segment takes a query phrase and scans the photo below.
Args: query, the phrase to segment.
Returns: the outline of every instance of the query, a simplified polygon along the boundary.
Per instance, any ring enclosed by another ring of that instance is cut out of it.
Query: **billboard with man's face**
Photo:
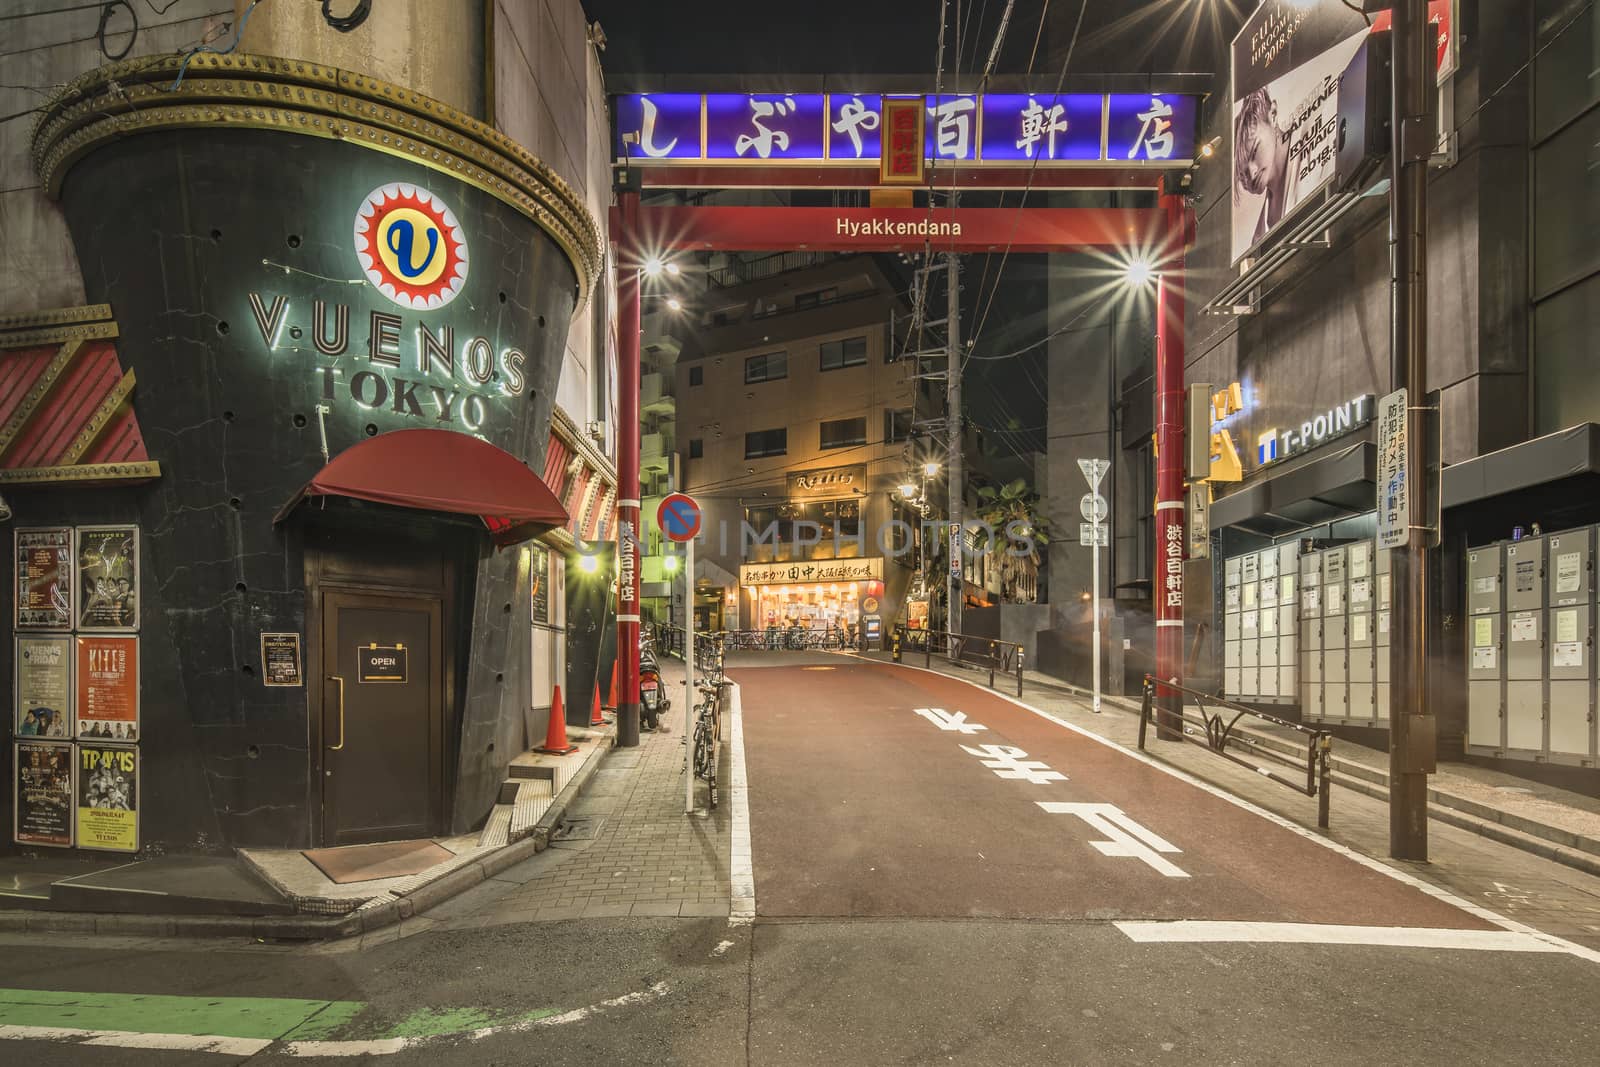
[[[1340,0],[1264,0],[1244,24],[1232,45],[1232,261],[1242,259],[1301,205],[1316,196],[1333,176],[1337,143],[1338,81],[1368,33],[1389,30],[1388,15],[1375,17],[1371,29],[1359,11]],[[1439,31],[1438,68],[1440,80],[1453,73],[1455,52],[1450,29],[1452,0],[1430,0],[1429,18]]]

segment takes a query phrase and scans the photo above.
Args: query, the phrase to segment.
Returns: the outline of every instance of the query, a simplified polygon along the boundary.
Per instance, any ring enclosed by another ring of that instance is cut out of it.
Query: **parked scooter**
[[[661,717],[671,706],[666,686],[663,681],[652,643],[647,636],[642,636],[640,646],[640,666],[639,670],[641,714],[641,725],[643,729],[655,731],[661,729]]]

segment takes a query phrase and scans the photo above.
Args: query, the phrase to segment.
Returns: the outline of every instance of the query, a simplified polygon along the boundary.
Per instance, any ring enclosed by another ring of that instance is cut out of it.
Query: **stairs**
[[[479,847],[501,847],[521,840],[531,835],[557,795],[580,765],[585,754],[581,751],[565,757],[528,752],[515,757],[509,767],[497,801],[480,833],[478,843]]]

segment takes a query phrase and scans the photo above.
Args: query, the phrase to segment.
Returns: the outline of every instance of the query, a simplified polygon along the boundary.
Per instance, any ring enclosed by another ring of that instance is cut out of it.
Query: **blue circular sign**
[[[676,493],[663,499],[658,509],[657,517],[658,527],[667,538],[675,542],[691,541],[699,532],[702,524],[702,512],[697,502],[686,494]]]

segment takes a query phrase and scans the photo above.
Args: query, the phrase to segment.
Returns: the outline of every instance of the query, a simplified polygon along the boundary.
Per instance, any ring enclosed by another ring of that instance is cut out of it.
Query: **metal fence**
[[[897,626],[891,636],[891,650],[895,662],[902,662],[903,654],[921,652],[929,669],[934,655],[947,656],[956,662],[989,670],[989,687],[994,688],[997,675],[1014,674],[1018,699],[1022,696],[1024,652],[1022,645],[985,636]]]
[[[1163,729],[1179,731],[1179,739],[1204,747],[1225,759],[1318,800],[1318,827],[1328,829],[1331,782],[1329,776],[1332,734],[1291,722],[1222,698],[1168,682],[1161,682],[1147,674],[1144,679],[1138,738],[1139,749],[1145,749],[1149,723],[1157,721],[1158,737]],[[1292,731],[1304,740],[1304,757],[1293,757],[1235,734],[1234,727],[1246,716]],[[1178,722],[1172,722],[1172,712],[1155,709],[1155,686],[1178,695]],[[1259,763],[1261,758],[1304,773],[1304,784]],[[1229,751],[1230,745],[1248,746],[1250,760]]]

